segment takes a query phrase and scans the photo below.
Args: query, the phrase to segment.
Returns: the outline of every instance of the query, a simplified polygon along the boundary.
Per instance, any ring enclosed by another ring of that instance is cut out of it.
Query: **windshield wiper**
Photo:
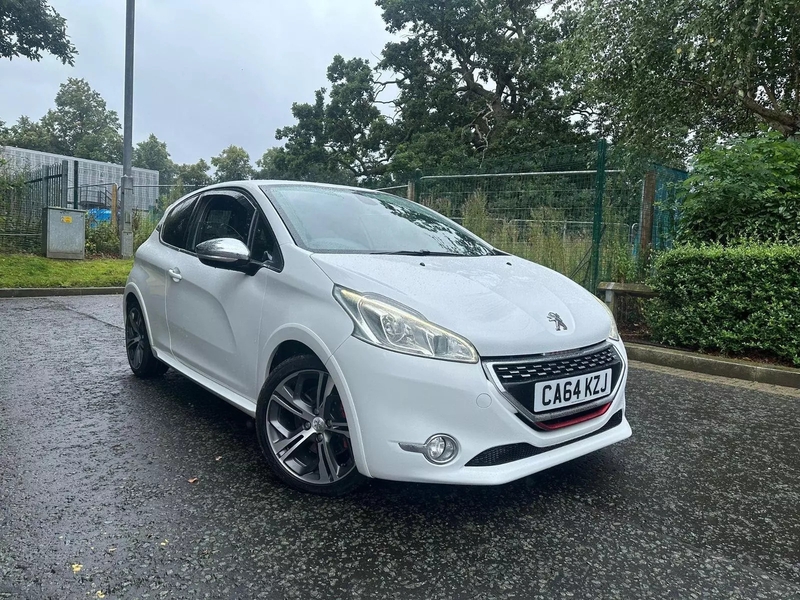
[[[405,250],[400,251],[372,252],[369,254],[380,255],[396,255],[419,256],[468,256],[468,255],[450,252],[442,251],[418,250],[415,251]]]

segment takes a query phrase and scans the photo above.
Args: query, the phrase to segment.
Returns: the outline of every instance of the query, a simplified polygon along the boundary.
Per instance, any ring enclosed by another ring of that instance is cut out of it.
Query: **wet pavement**
[[[337,501],[300,494],[277,483],[261,457],[251,419],[172,371],[159,380],[141,381],[130,375],[124,355],[120,297],[0,300],[0,598],[388,598],[401,599],[476,598],[800,598],[800,392],[633,365],[628,385],[629,415],[635,437],[620,444],[515,483],[495,488],[428,486],[376,481],[356,494]]]

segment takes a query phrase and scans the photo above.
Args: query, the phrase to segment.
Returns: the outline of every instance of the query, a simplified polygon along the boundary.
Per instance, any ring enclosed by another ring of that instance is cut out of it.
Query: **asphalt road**
[[[261,457],[251,420],[172,371],[156,381],[139,381],[130,374],[124,357],[120,297],[0,300],[0,598],[390,598],[399,599],[478,598],[800,598],[800,392],[633,366],[628,385],[628,413],[635,437],[615,446],[504,487],[480,488],[414,485],[376,481],[354,496],[333,500],[295,493],[276,482]]]

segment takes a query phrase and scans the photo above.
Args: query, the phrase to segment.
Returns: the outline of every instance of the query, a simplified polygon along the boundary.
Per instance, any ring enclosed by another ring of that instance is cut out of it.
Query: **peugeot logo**
[[[565,331],[569,329],[558,313],[550,312],[547,316],[548,320],[556,325],[556,331],[564,330]]]

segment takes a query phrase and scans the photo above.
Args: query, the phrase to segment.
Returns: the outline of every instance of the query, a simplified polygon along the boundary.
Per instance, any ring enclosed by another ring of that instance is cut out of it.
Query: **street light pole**
[[[122,230],[120,236],[120,253],[123,258],[130,258],[133,254],[132,208],[133,202],[132,149],[133,101],[134,36],[135,12],[135,0],[126,0],[126,25],[125,58],[124,101],[123,130],[123,161],[122,192],[121,196],[122,204]]]

